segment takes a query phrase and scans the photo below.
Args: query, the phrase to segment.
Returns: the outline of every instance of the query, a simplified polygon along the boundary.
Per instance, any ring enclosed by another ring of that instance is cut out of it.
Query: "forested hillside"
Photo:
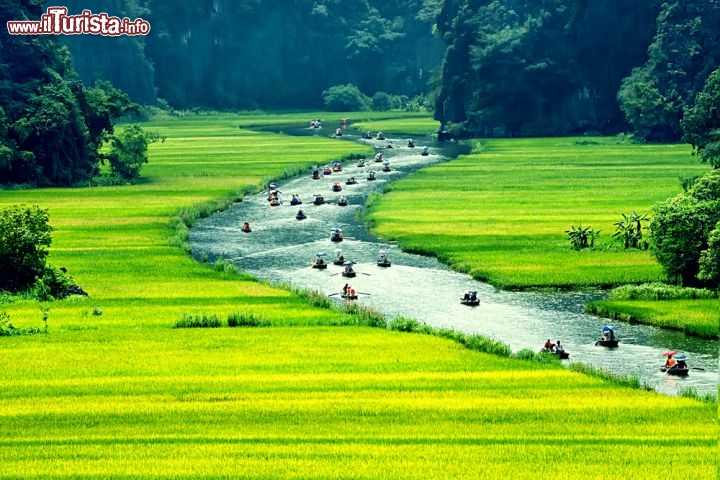
[[[720,65],[720,3],[716,0],[685,1],[635,0],[447,0],[438,18],[438,27],[447,45],[441,87],[436,105],[436,118],[461,132],[473,135],[552,135],[589,132],[615,133],[632,126],[640,137],[650,140],[680,140],[680,120],[683,110],[701,88],[709,73]]]
[[[153,28],[147,37],[100,38],[88,34],[62,38],[70,45],[76,69],[86,83],[103,77],[130,94],[134,100],[145,103],[159,96],[178,109],[199,106],[222,109],[239,108],[314,108],[322,105],[322,92],[332,85],[352,83],[368,96],[380,91],[392,94],[413,96],[427,91],[431,73],[442,60],[443,44],[431,31],[441,0],[406,0],[387,2],[376,0],[351,1],[329,0],[246,0],[178,1],[156,0],[100,0],[93,3],[93,11],[148,20]],[[86,1],[72,0],[65,3],[70,13],[78,13],[89,6]]]

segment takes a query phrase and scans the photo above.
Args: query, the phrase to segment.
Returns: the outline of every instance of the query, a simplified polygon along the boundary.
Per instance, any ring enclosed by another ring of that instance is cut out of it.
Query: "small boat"
[[[334,182],[332,185],[331,190],[334,192],[338,192],[342,190],[342,186],[340,182]]]
[[[302,204],[302,202],[298,195],[293,193],[292,198],[290,201],[290,204],[293,205],[293,206]]]
[[[615,336],[614,332],[615,328],[614,326],[604,326],[602,330],[602,337],[594,344],[597,346],[601,346],[609,348],[618,348],[619,340]]]
[[[378,152],[375,157],[374,159],[375,163],[382,163],[383,161],[383,156],[381,152]]]
[[[369,132],[364,132],[361,134],[361,138],[364,139],[370,139],[372,138],[372,134]]]
[[[461,297],[461,304],[469,306],[477,306],[480,304],[480,300],[477,296],[477,291],[468,291],[468,293],[467,291],[462,299]]]
[[[391,262],[387,257],[386,253],[384,251],[380,251],[379,253],[379,257],[377,261],[377,266],[382,267],[389,267],[391,266]]]
[[[323,171],[324,175],[331,175],[332,173],[332,169],[328,166],[326,167],[325,167]]]
[[[680,376],[688,376],[690,368],[688,366],[682,367],[676,365],[670,368],[663,366],[659,367],[661,371],[669,375]]]
[[[383,133],[382,132],[378,132],[376,135],[376,140],[385,140],[385,137]]]
[[[337,128],[335,131],[335,136],[338,137],[343,136],[343,133],[341,128]]]
[[[345,185],[352,185],[357,184],[357,180],[356,180],[355,176],[352,176],[348,178],[345,183],[347,184]]]
[[[312,173],[312,179],[317,180],[321,179],[321,175],[319,170],[314,170]]]
[[[315,260],[311,263],[311,267],[317,269],[326,269],[328,268],[328,264],[325,260],[324,258],[327,254],[324,252],[317,252]]]
[[[346,294],[344,293],[340,295],[341,297],[342,298],[348,300],[356,300],[358,299],[358,295],[357,294],[351,295],[353,294]]]
[[[334,242],[339,242],[343,240],[343,234],[341,229],[337,228],[332,228],[331,231],[331,235],[330,240]]]
[[[301,210],[299,210],[296,215],[295,218],[298,220],[303,220],[307,218],[306,214]]]
[[[410,148],[414,148],[415,146],[414,141],[412,139],[408,139],[407,142],[407,146]]]
[[[335,162],[332,167],[332,171],[335,172],[340,172],[342,171],[342,167],[339,163]]]
[[[364,167],[365,165],[365,159],[361,159],[357,164],[356,166],[360,168]]]
[[[348,205],[348,201],[345,196],[341,196],[338,200],[337,202],[338,206],[346,206]]]
[[[667,363],[659,368],[659,369],[669,375],[680,376],[687,376],[690,369],[686,363],[687,357],[685,354],[677,354],[677,351],[673,351],[664,352],[663,356],[668,357],[668,362],[674,355],[674,359],[676,362],[672,366],[668,367]]]
[[[391,170],[391,168],[389,162],[385,162],[383,166],[382,172],[390,172]]]
[[[570,354],[563,350],[559,351],[550,350],[546,348],[542,348],[541,352],[549,353],[558,356],[560,360],[564,359],[568,359]]]
[[[394,147],[392,143],[388,143],[388,145],[384,148],[389,149],[393,149]]]
[[[241,228],[241,231],[248,233],[252,231],[252,230],[248,222],[244,222]]]
[[[274,199],[270,200],[270,206],[278,206],[282,203],[276,198],[272,198]]]
[[[335,252],[336,257],[334,261],[333,262],[334,265],[343,266],[345,262],[345,259],[342,253],[342,249],[336,249]]]
[[[429,150],[427,146],[425,146],[422,151],[421,154],[423,156],[428,156],[429,154]]]
[[[340,273],[342,273],[342,276],[350,278],[356,277],[357,273],[353,270],[352,265],[355,263],[351,261],[345,261],[343,265],[344,265],[344,270]]]
[[[320,194],[315,194],[315,197],[313,203],[316,205],[321,205],[325,203],[325,201],[324,197]]]
[[[368,173],[367,179],[368,181],[372,181],[376,180],[375,176],[375,172],[372,170],[371,169]]]

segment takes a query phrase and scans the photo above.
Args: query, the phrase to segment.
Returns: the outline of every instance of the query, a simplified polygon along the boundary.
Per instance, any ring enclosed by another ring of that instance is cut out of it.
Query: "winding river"
[[[383,165],[368,158],[364,167],[357,167],[357,161],[344,161],[342,170],[318,180],[312,180],[310,169],[306,175],[276,183],[282,205],[269,207],[267,192],[246,197],[226,210],[201,221],[191,230],[190,241],[195,258],[224,258],[259,278],[323,292],[336,298],[345,283],[350,283],[360,294],[359,302],[382,312],[389,317],[407,316],[436,327],[448,327],[468,333],[477,333],[503,341],[515,351],[526,348],[537,351],[547,338],[562,341],[572,360],[624,375],[635,375],[661,393],[676,394],[683,388],[693,388],[702,394],[718,394],[718,342],[644,325],[618,324],[619,349],[607,349],[594,344],[607,320],[583,313],[583,304],[601,294],[567,293],[505,292],[453,271],[432,258],[407,253],[371,235],[362,222],[363,206],[369,194],[382,190],[388,183],[430,164],[451,159],[464,152],[463,145],[418,141],[415,148],[407,148],[406,139],[364,140],[346,133],[341,139],[366,142],[382,152],[392,171],[382,172]],[[685,352],[693,369],[686,378],[670,377],[658,370],[667,348]],[[340,274],[342,267],[331,264],[327,270],[309,268],[317,252],[325,252],[331,262],[338,247],[346,258],[355,262],[356,277],[348,279]],[[459,304],[459,297],[467,290],[477,290],[482,302],[477,308]],[[389,268],[378,267],[375,263],[380,250],[386,251],[393,265]],[[329,232],[334,226],[342,229],[345,239],[338,243],[331,242]],[[298,129],[294,134],[328,134],[327,129]],[[300,206],[290,206],[291,193],[297,193],[304,203]],[[327,201],[321,206],[312,203],[315,194],[322,194]],[[332,183],[340,181],[343,189],[339,194],[331,191]],[[300,207],[309,218],[299,221],[294,217]],[[336,201],[342,194],[348,199],[348,206],[339,206]],[[240,228],[246,220],[254,230],[245,234]],[[366,180],[369,170],[376,171],[376,181]],[[351,175],[357,178],[357,185],[344,184]],[[420,155],[422,146],[428,146],[430,155]]]

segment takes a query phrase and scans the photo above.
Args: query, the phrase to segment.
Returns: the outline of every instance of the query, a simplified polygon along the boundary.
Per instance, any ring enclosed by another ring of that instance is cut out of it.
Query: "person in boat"
[[[555,352],[559,354],[564,353],[564,348],[561,344],[560,340],[558,340],[555,345]]]
[[[351,273],[354,271],[351,263],[348,263],[344,265],[344,272],[347,273]]]
[[[348,287],[348,295],[352,297],[354,297],[356,296],[356,292],[354,288],[350,287]]]
[[[477,301],[477,293],[473,291],[472,290],[469,294],[469,300],[475,302],[473,301]]]
[[[361,159],[357,164],[356,166],[360,168],[364,167],[365,165],[365,160],[363,159]]]
[[[544,345],[543,349],[548,352],[552,352],[555,351],[555,346],[550,339],[547,339],[547,340]]]
[[[296,215],[296,219],[301,220],[307,218],[305,214],[302,209],[299,209]]]
[[[412,139],[408,139],[407,144],[408,147],[413,148],[415,147],[414,141]]]
[[[251,230],[251,228],[249,222],[244,222],[242,226],[242,231],[246,232],[250,232]]]
[[[341,196],[338,200],[338,205],[342,206],[346,206],[348,203],[348,202],[345,196]]]
[[[371,170],[368,172],[368,176],[367,179],[370,180],[375,180],[375,172]]]
[[[383,160],[383,156],[382,152],[378,152],[375,156],[375,157],[374,161],[377,163],[381,163]]]
[[[376,136],[376,139],[379,140],[384,140],[385,138],[384,134],[382,132],[378,132]]]
[[[677,364],[676,360],[673,357],[673,355],[668,355],[667,359],[665,363],[664,367],[668,370],[676,366]]]
[[[342,130],[341,128],[337,128],[335,132],[335,136],[341,136],[343,135]]]
[[[344,295],[347,295],[348,291],[348,290],[350,287],[348,283],[346,283],[343,288],[342,291]]]
[[[422,151],[421,154],[421,155],[425,156],[429,155],[429,150],[427,146],[425,146]]]
[[[321,178],[320,175],[320,173],[318,169],[314,169],[312,173],[312,178],[317,180]]]

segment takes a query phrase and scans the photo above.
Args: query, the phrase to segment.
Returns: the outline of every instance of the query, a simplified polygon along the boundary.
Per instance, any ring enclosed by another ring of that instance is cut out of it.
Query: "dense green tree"
[[[620,0],[447,0],[438,17],[438,28],[447,44],[435,117],[444,124],[459,123],[468,134],[515,136],[519,135],[560,134],[581,131],[614,131],[622,125],[623,117],[615,99],[622,78],[642,61],[651,36],[659,1]]]
[[[333,86],[322,93],[325,108],[330,111],[357,111],[368,110],[372,101],[359,90],[357,86],[351,84]]]
[[[709,76],[702,91],[698,94],[693,105],[686,110],[682,122],[682,126],[684,134],[683,139],[693,146],[694,151],[703,162],[709,162],[715,169],[720,168],[720,68]]]
[[[708,254],[710,236],[720,219],[720,170],[716,170],[700,178],[687,192],[656,205],[650,227],[652,231],[651,244],[653,254],[665,270],[669,278],[685,285],[695,285],[706,276],[699,276],[701,256],[708,258],[705,262],[711,261],[714,254],[711,248]]]
[[[617,97],[623,110],[636,135],[646,140],[675,141],[680,139],[682,132],[680,126],[683,111],[692,101],[710,72],[720,64],[720,42],[717,31],[720,20],[720,2],[716,0],[675,0],[664,4],[658,17],[655,36],[648,49],[648,59],[643,65],[634,69],[631,75],[624,79]]]
[[[51,243],[51,235],[52,229],[48,222],[48,212],[36,206],[31,207],[14,205],[0,210],[0,290],[15,291],[23,289],[33,284],[36,278],[42,275],[46,265],[47,249]]]
[[[711,232],[708,239],[708,248],[701,253],[700,260],[700,270],[698,275],[698,279],[708,282],[716,287],[720,286],[720,223],[719,221]]]
[[[149,144],[161,140],[157,134],[145,131],[137,125],[127,125],[117,134],[110,137],[110,151],[106,156],[113,174],[125,180],[132,181],[139,178],[141,169],[143,164],[148,162],[147,148]]]

